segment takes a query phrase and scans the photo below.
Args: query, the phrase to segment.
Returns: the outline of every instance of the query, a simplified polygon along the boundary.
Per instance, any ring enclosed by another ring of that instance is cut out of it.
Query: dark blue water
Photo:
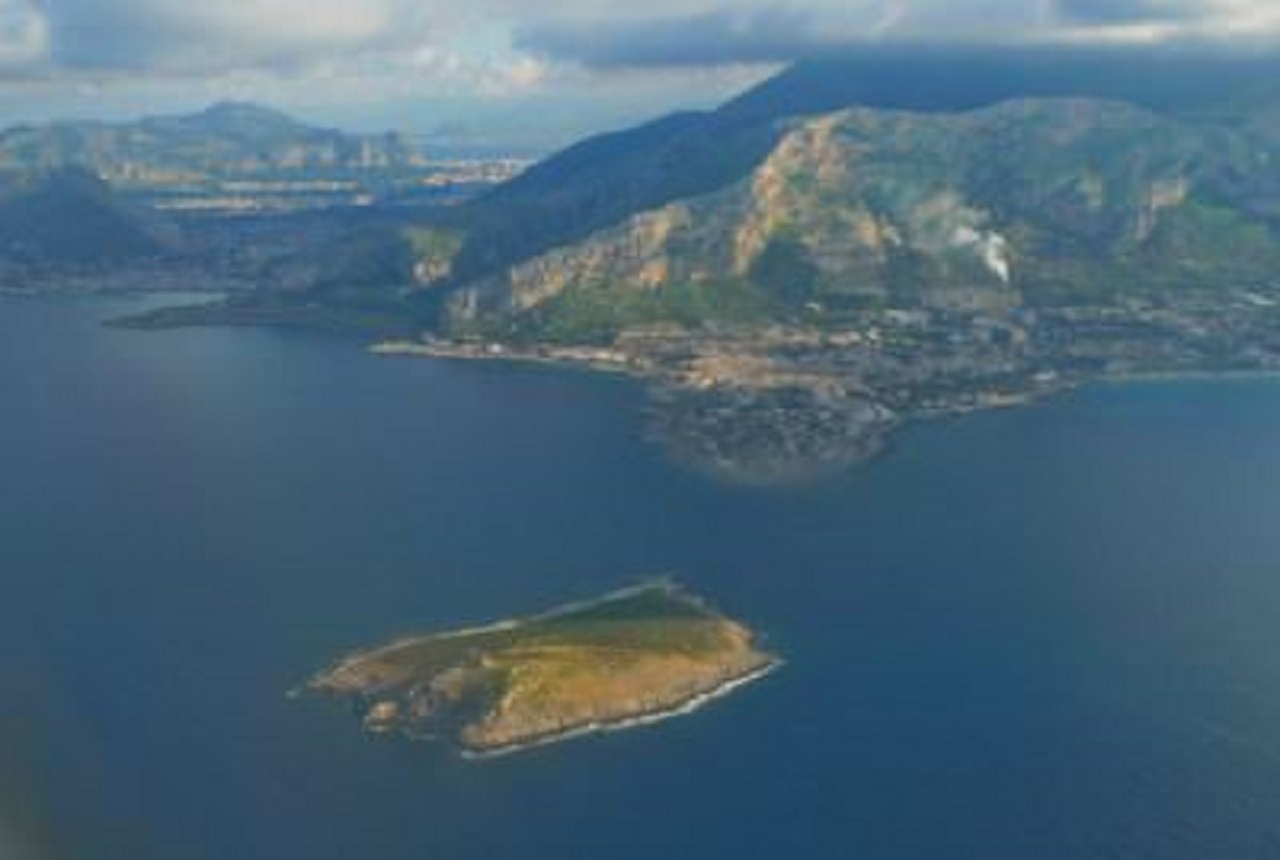
[[[98,318],[127,308],[100,302],[0,299],[0,820],[0,850],[17,838],[78,858],[683,858],[1254,858],[1280,856],[1280,384],[1259,381],[1100,388],[1034,408],[930,425],[907,433],[887,459],[819,485],[775,491],[732,489],[680,471],[641,441],[640,397],[629,385],[582,375],[367,357],[355,345],[284,333],[209,330],[145,334],[99,329]],[[437,748],[366,741],[340,709],[285,699],[287,689],[342,652],[396,633],[490,619],[588,596],[655,572],[673,572],[766,632],[791,661],[783,672],[691,718],[488,763],[464,764]]]

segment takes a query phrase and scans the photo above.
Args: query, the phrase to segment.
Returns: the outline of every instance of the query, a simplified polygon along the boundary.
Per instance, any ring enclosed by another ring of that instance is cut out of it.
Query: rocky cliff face
[[[572,245],[547,253],[463,290],[454,305],[455,318],[465,323],[485,317],[554,316],[605,296],[635,308],[635,297],[726,283],[765,296],[777,312],[849,307],[993,308],[1082,300],[1102,290],[1115,294],[1269,277],[1280,263],[1277,239],[1280,165],[1257,132],[1186,123],[1123,104],[1089,100],[1019,100],[965,114],[925,114],[853,109],[793,123],[758,169],[726,189],[643,212]]]

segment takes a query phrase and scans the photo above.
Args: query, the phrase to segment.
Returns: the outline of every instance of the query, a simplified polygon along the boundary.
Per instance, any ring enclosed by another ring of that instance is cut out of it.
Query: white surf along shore
[[[650,726],[680,717],[690,715],[746,686],[766,678],[784,665],[784,661],[775,657],[762,666],[743,675],[730,679],[713,689],[690,697],[670,707],[618,720],[584,724],[561,732],[552,733],[530,741],[491,749],[472,749],[463,747],[459,750],[465,759],[481,761],[496,759],[593,735],[613,733]]]

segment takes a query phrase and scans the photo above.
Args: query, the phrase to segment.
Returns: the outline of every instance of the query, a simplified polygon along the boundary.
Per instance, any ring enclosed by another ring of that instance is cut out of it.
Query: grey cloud
[[[1031,0],[880,0],[816,2],[806,4],[740,5],[688,14],[655,13],[646,18],[565,17],[536,20],[517,31],[516,45],[521,49],[592,68],[702,67],[760,63],[781,63],[821,53],[876,44],[995,45],[1065,41],[1078,46],[1093,39],[1110,44],[1130,26],[1159,29],[1133,30],[1132,38],[1189,45],[1273,43],[1280,28],[1280,15],[1273,4],[1280,0]]]
[[[599,20],[539,23],[517,31],[516,47],[557,59],[578,62],[593,68],[705,66],[785,62],[817,51],[829,50],[849,41],[850,34],[825,22],[819,13],[777,8],[746,11],[719,10],[701,14],[626,22]]]
[[[170,51],[182,51],[195,36],[187,32],[162,8],[147,9],[145,3],[97,2],[90,0],[62,0],[51,7],[48,13],[52,35],[51,58],[56,64],[72,68],[109,68],[122,70],[145,68],[160,59]]]
[[[382,0],[0,0],[0,74],[37,66],[52,75],[210,76],[247,69],[296,70],[321,62],[350,71],[417,61],[417,69],[432,67],[420,59],[435,54],[456,56],[463,65],[510,66],[522,52],[597,69],[718,66],[783,63],[815,53],[881,41],[953,43],[1045,41],[1064,31],[1076,42],[1117,26],[1158,23],[1177,36],[1210,32],[1225,22],[1232,39],[1239,39],[1242,27],[1273,36],[1280,27],[1273,0],[642,0]]]
[[[422,31],[418,27],[425,15],[418,0],[52,0],[44,5],[50,62],[59,69],[115,72],[148,71],[204,73],[251,67],[286,67],[329,56],[405,45]]]
[[[1189,21],[1203,17],[1206,13],[1205,3],[1194,0],[1055,0],[1054,7],[1060,18],[1069,22],[1087,25],[1108,25],[1140,23]]]
[[[47,45],[47,29],[46,22],[38,7],[30,0],[0,0],[0,71],[10,70],[43,60]]]

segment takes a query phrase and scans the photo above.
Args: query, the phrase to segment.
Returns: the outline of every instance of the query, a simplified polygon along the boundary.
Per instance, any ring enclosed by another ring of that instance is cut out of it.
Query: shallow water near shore
[[[0,298],[0,846],[32,844],[31,857],[256,858],[404,855],[448,858],[859,857],[882,858],[1252,858],[1280,852],[1280,411],[1280,381],[1262,379],[1103,386],[1025,408],[912,426],[881,460],[789,490],[733,487],[681,470],[644,441],[643,395],[630,381],[536,368],[375,358],[354,343],[292,333],[217,329],[143,333],[100,328],[99,320],[138,310],[136,301]],[[480,763],[435,747],[365,739],[348,713],[285,694],[343,653],[396,637],[526,614],[669,572],[760,632],[788,662],[782,670],[686,717]]]

